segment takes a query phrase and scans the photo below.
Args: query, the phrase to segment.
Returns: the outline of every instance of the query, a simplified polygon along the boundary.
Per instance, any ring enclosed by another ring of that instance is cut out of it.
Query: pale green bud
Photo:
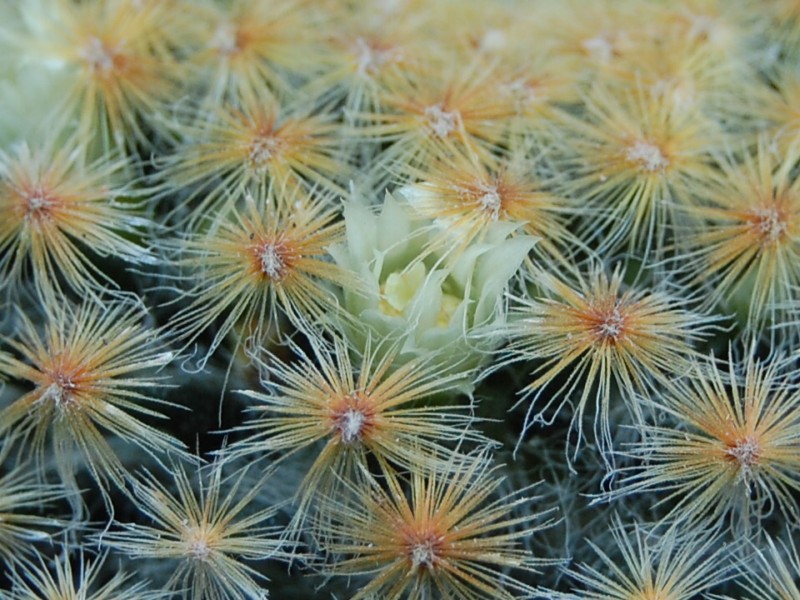
[[[363,283],[360,289],[347,289],[342,291],[342,303],[355,324],[345,326],[348,335],[357,347],[365,348],[368,340],[401,344],[401,355],[408,359],[420,357],[441,362],[443,373],[472,370],[482,366],[502,339],[497,333],[506,319],[505,290],[537,240],[530,235],[512,235],[517,226],[507,223],[493,223],[481,239],[468,245],[457,255],[448,253],[450,245],[432,243],[442,239],[442,232],[431,220],[418,218],[410,206],[388,194],[379,213],[357,200],[352,200],[345,205],[346,242],[330,249],[338,265],[358,274]],[[463,384],[464,391],[471,391],[471,380]]]

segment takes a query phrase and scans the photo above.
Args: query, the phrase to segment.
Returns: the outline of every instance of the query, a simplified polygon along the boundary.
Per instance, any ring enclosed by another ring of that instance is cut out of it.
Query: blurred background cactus
[[[798,598],[800,449],[800,1],[780,0],[0,0],[0,599],[161,599],[342,598],[381,600],[556,598]]]

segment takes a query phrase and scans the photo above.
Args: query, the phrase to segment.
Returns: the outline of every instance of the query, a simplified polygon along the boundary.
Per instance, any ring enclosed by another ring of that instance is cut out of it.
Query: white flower
[[[510,236],[518,226],[507,223],[493,223],[481,239],[470,244],[457,256],[446,256],[446,249],[436,250],[430,243],[436,233],[437,225],[430,220],[417,218],[410,206],[387,194],[379,214],[357,200],[352,200],[345,205],[346,242],[330,249],[340,267],[356,272],[364,283],[363,290],[344,289],[342,303],[357,325],[348,325],[348,335],[357,347],[365,347],[367,340],[391,340],[401,345],[401,354],[409,358],[430,353],[431,359],[440,361],[444,372],[467,371],[477,368],[501,340],[494,334],[504,322],[506,314],[504,295],[507,287],[536,241],[535,237],[523,235]],[[462,390],[471,391],[472,384],[465,382]]]

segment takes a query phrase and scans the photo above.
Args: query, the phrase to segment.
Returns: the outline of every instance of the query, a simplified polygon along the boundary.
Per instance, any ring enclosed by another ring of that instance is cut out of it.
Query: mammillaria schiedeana
[[[780,0],[0,0],[0,421],[0,596],[183,598],[194,600],[293,597],[475,600],[482,598],[773,598],[797,596],[800,465],[797,363],[800,325],[800,2]]]

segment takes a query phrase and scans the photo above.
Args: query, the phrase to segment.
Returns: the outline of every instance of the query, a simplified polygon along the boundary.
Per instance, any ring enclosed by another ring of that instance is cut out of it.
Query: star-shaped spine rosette
[[[174,21],[175,2],[133,2],[126,0],[91,0],[77,3],[70,0],[32,0],[21,5],[25,28],[9,35],[26,63],[51,71],[53,84],[50,94],[57,101],[50,117],[57,130],[77,125],[77,134],[87,146],[132,151],[140,144],[152,146],[153,136],[147,124],[155,121],[163,112],[165,103],[176,98],[179,93],[178,83],[184,74],[174,50],[185,42],[162,25]]]
[[[627,532],[619,517],[615,517],[611,534],[613,545],[605,542],[602,546],[589,541],[589,545],[600,559],[595,566],[582,564],[570,572],[572,578],[581,584],[581,590],[567,596],[569,600],[687,600],[696,598],[722,580],[731,577],[732,573],[724,568],[726,555],[730,548],[726,547],[718,535],[699,535],[695,532],[686,532],[681,535],[674,529],[661,536],[635,526]]]
[[[320,9],[320,3],[307,0],[273,0],[267,3],[248,0],[233,0],[222,5],[214,2],[194,3],[190,8],[196,12],[200,31],[197,37],[201,40],[190,59],[195,72],[195,80],[205,89],[204,104],[207,109],[225,102],[253,101],[267,94],[285,98],[296,93],[299,80],[309,80],[319,75],[326,59],[319,37],[320,28],[324,29],[331,24],[326,22],[327,12]]]
[[[34,388],[10,402],[0,413],[0,434],[8,443],[18,447],[20,455],[33,456],[37,461],[40,475],[44,478],[46,465],[53,461],[63,482],[70,491],[77,491],[76,472],[83,466],[91,473],[105,499],[109,502],[110,482],[124,492],[128,470],[121,457],[111,444],[108,435],[115,436],[159,460],[166,453],[182,456],[182,444],[173,437],[141,421],[137,416],[163,418],[161,414],[148,406],[161,401],[150,395],[165,384],[152,371],[169,363],[173,353],[163,351],[157,333],[141,326],[141,308],[123,303],[107,303],[103,305],[92,302],[74,306],[66,303],[47,307],[41,326],[21,311],[18,315],[19,328],[15,336],[4,339],[5,349],[0,350],[0,369],[11,378],[30,384]],[[75,450],[83,458],[83,464],[73,458]]]
[[[687,265],[696,282],[712,282],[713,287],[708,294],[709,303],[725,302],[741,315],[744,326],[752,333],[763,330],[766,325],[781,324],[796,304],[797,288],[800,283],[800,178],[796,174],[796,167],[800,158],[800,146],[795,146],[786,154],[777,157],[762,138],[755,155],[746,150],[739,161],[732,156],[720,158],[718,172],[698,189],[698,196],[704,200],[703,206],[695,207],[691,212],[704,223],[690,238],[690,252],[676,259]]]
[[[236,209],[242,195],[230,192],[242,188],[249,189],[255,194],[263,194],[268,187],[278,188],[303,185],[315,190],[342,195],[344,191],[341,185],[347,178],[348,167],[340,149],[335,114],[327,108],[303,109],[291,105],[283,106],[270,97],[260,97],[211,109],[199,108],[204,115],[204,121],[182,127],[183,141],[173,154],[158,160],[160,182],[155,189],[160,195],[171,196],[178,187],[188,193],[174,210],[176,214],[185,214],[192,228],[209,213],[225,215],[230,209]],[[193,117],[198,109],[188,110]]]
[[[242,392],[257,402],[251,410],[256,416],[236,429],[252,435],[230,448],[234,456],[280,456],[282,461],[299,451],[316,446],[321,448],[299,486],[296,496],[298,506],[295,521],[297,529],[303,525],[322,494],[331,493],[343,482],[353,482],[359,477],[359,468],[366,468],[374,461],[382,465],[427,472],[442,470],[452,452],[447,446],[487,442],[472,426],[471,406],[449,406],[436,400],[436,394],[447,393],[464,375],[460,373],[443,374],[434,357],[417,358],[404,362],[398,361],[398,347],[388,348],[369,345],[355,365],[346,341],[337,337],[331,343],[311,337],[312,356],[295,347],[296,359],[288,363],[275,359],[264,363],[266,393],[249,390]]]
[[[581,242],[566,229],[566,219],[575,211],[571,201],[548,192],[536,176],[537,165],[517,153],[488,168],[474,153],[466,151],[443,155],[415,173],[418,182],[404,186],[399,192],[419,214],[433,222],[430,246],[431,252],[460,254],[475,241],[481,241],[486,235],[493,222],[505,222],[517,225],[520,232],[539,239],[533,251],[544,263],[555,259],[565,268],[573,268],[574,262],[568,257],[581,247]]]
[[[267,590],[261,585],[267,578],[248,562],[290,557],[280,550],[279,527],[267,524],[277,511],[275,507],[258,508],[258,496],[268,478],[248,482],[246,468],[233,475],[223,475],[224,461],[219,460],[198,470],[195,479],[181,466],[173,465],[170,477],[174,482],[174,490],[160,482],[155,475],[148,473],[134,483],[134,492],[138,508],[149,520],[148,524],[129,523],[102,535],[103,545],[123,552],[132,558],[156,560],[169,565],[169,577],[162,587],[174,597],[189,600],[247,600],[267,598]]]
[[[477,63],[460,71],[448,72],[442,69],[428,69],[418,68],[412,73],[397,72],[386,84],[386,88],[380,98],[381,113],[357,115],[357,119],[362,125],[354,132],[354,136],[373,141],[385,142],[385,146],[371,163],[371,174],[376,188],[380,189],[390,173],[403,182],[409,177],[403,170],[418,167],[437,154],[466,148],[488,162],[492,161],[492,150],[500,144],[507,119],[514,114],[513,103],[495,93],[496,84],[490,72]]]
[[[296,327],[305,328],[326,323],[338,309],[337,299],[327,285],[333,283],[357,290],[356,280],[350,273],[328,260],[328,247],[342,239],[343,225],[337,221],[338,213],[327,198],[314,196],[295,187],[275,191],[272,187],[265,194],[255,197],[245,192],[242,210],[233,210],[227,220],[211,215],[208,232],[193,234],[178,245],[183,254],[180,262],[199,283],[185,293],[186,302],[171,322],[176,337],[187,346],[218,321],[208,352],[200,360],[203,365],[236,325],[244,325],[240,335],[255,344],[263,343],[269,332],[281,331],[277,320],[284,314]]]
[[[407,481],[388,469],[380,480],[366,474],[366,484],[349,490],[360,502],[350,504],[331,497],[326,504],[332,516],[330,527],[336,539],[327,549],[339,559],[327,568],[332,573],[366,580],[351,600],[362,600],[381,597],[386,600],[444,598],[455,600],[508,600],[533,594],[535,589],[515,577],[516,573],[535,572],[537,567],[554,562],[536,558],[523,547],[523,540],[553,523],[547,518],[550,510],[519,515],[515,512],[539,499],[524,496],[526,489],[498,498],[504,479],[496,474],[496,467],[488,454],[481,452],[452,462],[452,471],[427,474],[412,470]]]
[[[79,552],[71,552],[46,564],[42,555],[38,556],[38,564],[29,562],[13,572],[11,589],[8,595],[3,595],[4,600],[28,600],[44,598],[48,600],[112,600],[123,597],[127,600],[158,600],[161,596],[155,592],[147,591],[145,581],[131,583],[132,574],[118,571],[115,566],[112,576],[106,577],[105,568],[109,568],[106,563],[107,557],[106,552],[93,559],[88,559],[81,549]]]
[[[800,516],[796,496],[800,488],[800,391],[788,372],[789,364],[777,356],[759,361],[752,347],[742,362],[731,361],[726,369],[721,368],[713,357],[694,360],[687,376],[673,381],[660,396],[653,397],[652,402],[660,414],[669,414],[671,422],[643,427],[644,440],[626,451],[637,463],[626,469],[618,489],[609,491],[608,498],[616,498],[650,490],[659,493],[659,504],[670,508],[663,521],[680,527],[721,526],[726,519],[733,530],[756,535],[760,521],[777,508],[790,523],[800,523]]]
[[[147,250],[131,239],[139,236],[147,221],[136,214],[140,203],[132,198],[135,194],[130,188],[121,184],[127,164],[119,159],[105,158],[89,163],[83,157],[84,149],[69,141],[60,149],[52,142],[34,149],[21,144],[13,153],[0,150],[0,288],[19,287],[28,275],[39,295],[55,298],[64,288],[86,295],[97,295],[118,285],[94,263],[98,257],[110,256],[136,264],[153,263],[154,259]]]
[[[597,85],[586,99],[586,114],[580,119],[564,113],[563,151],[565,159],[560,168],[573,171],[575,175],[564,180],[560,192],[569,197],[580,196],[588,206],[582,226],[582,240],[598,244],[602,250],[611,251],[623,246],[630,251],[663,257],[668,244],[683,245],[685,238],[673,235],[691,221],[691,212],[682,209],[695,205],[693,186],[714,174],[710,151],[721,138],[721,127],[697,108],[688,111],[677,110],[668,99],[653,97],[638,89]]]
[[[425,24],[428,17],[426,10],[410,10],[407,4],[398,14],[382,14],[381,10],[355,11],[338,16],[342,21],[339,28],[331,34],[327,42],[327,57],[331,64],[330,70],[310,84],[314,91],[344,103],[344,119],[352,125],[371,114],[378,114],[382,111],[381,96],[386,84],[396,73],[419,63],[423,56],[429,57],[433,45],[418,36],[419,26]]]
[[[667,107],[675,117],[703,114],[719,122],[727,121],[734,128],[750,117],[749,111],[758,110],[753,101],[761,88],[756,81],[758,74],[748,54],[739,43],[741,32],[735,19],[731,19],[725,7],[700,0],[687,0],[683,3],[657,6],[650,18],[654,26],[636,45],[635,52],[622,56],[612,67],[608,83],[628,89],[635,87],[645,96]],[[737,94],[737,102],[730,102],[731,94]]]
[[[595,392],[594,434],[600,447],[604,452],[611,448],[612,439],[610,417],[615,387],[638,422],[643,422],[643,413],[637,395],[648,395],[655,385],[684,372],[694,351],[692,345],[705,337],[718,319],[686,308],[685,299],[663,291],[625,286],[623,279],[623,269],[618,267],[610,275],[600,265],[593,267],[587,278],[581,274],[574,283],[543,275],[539,278],[544,294],[541,298],[517,298],[511,312],[507,329],[510,340],[507,350],[508,362],[523,360],[539,361],[533,374],[534,378],[521,392],[523,401],[529,403],[522,437],[534,424],[551,422],[568,401],[576,406],[570,429],[577,429],[576,453],[583,438],[583,416]],[[544,396],[546,400],[543,407],[538,402]]]

